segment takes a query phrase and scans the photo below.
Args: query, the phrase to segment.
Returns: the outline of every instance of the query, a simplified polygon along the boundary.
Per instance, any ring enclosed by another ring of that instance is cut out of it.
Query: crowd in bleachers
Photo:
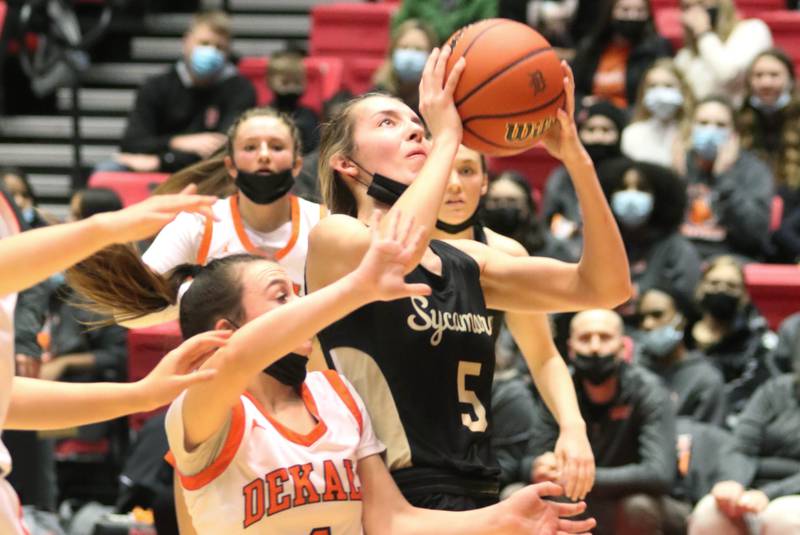
[[[545,35],[575,71],[578,133],[595,167],[625,244],[635,291],[630,301],[613,310],[554,315],[555,337],[573,372],[579,404],[597,465],[596,485],[586,500],[602,534],[800,534],[800,320],[786,314],[800,309],[800,297],[777,317],[767,311],[776,300],[754,288],[753,270],[800,262],[800,89],[796,85],[796,68],[800,63],[800,11],[792,0],[406,0],[315,7],[308,51],[282,51],[267,57],[231,59],[233,34],[228,16],[217,12],[196,14],[184,37],[182,57],[140,87],[116,156],[98,165],[87,190],[75,192],[70,211],[76,220],[139,200],[168,175],[194,165],[192,173],[228,173],[236,167],[228,131],[250,107],[270,106],[295,120],[303,160],[294,185],[296,195],[319,203],[320,126],[353,96],[368,91],[388,92],[418,110],[418,86],[427,55],[461,25],[498,15],[526,22]],[[121,513],[136,505],[169,512],[169,468],[159,463],[165,445],[146,424],[131,448],[126,423],[116,422],[37,439],[30,431],[3,435],[17,464],[11,478],[32,516],[57,512],[57,501],[109,501],[82,488],[82,462],[111,465],[111,477],[94,479],[93,488],[110,487]],[[127,380],[137,356],[122,327],[82,328],[95,319],[77,304],[62,276],[22,293],[17,310],[17,374],[72,381]],[[486,226],[521,243],[530,254],[576,262],[582,251],[582,217],[569,173],[539,148],[521,156],[488,160],[492,178],[479,214]],[[525,483],[560,480],[554,451],[559,428],[531,382],[520,353],[506,332],[499,337],[493,399],[497,450],[506,496]],[[3,168],[3,187],[15,200],[29,228],[52,224],[56,218],[37,207],[36,197],[22,169]],[[119,490],[113,477],[127,473]],[[800,285],[790,272],[787,287]]]

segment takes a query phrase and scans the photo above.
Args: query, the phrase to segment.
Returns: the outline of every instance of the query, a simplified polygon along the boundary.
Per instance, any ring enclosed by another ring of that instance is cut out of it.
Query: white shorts
[[[22,511],[20,502],[14,490],[5,478],[0,477],[0,534],[7,535],[30,535],[22,520]]]

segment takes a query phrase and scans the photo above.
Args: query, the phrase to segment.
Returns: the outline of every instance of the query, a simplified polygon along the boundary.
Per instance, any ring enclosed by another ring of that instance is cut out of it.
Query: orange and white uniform
[[[267,233],[255,231],[246,226],[239,211],[237,195],[218,200],[212,207],[216,222],[197,213],[182,213],[162,229],[143,256],[143,262],[160,275],[182,264],[195,264],[204,265],[211,260],[235,254],[250,253],[273,260],[285,268],[298,295],[302,295],[304,286],[304,272],[310,231],[327,212],[323,206],[290,194],[291,220],[273,231]],[[122,324],[128,327],[144,327],[178,319],[178,306],[170,306],[163,310]]]
[[[16,293],[0,296],[0,433],[4,424],[10,400],[13,378],[15,374],[14,353],[14,310],[17,297]],[[9,452],[0,439],[0,534],[17,535],[28,534],[21,520],[21,505],[15,492],[4,477],[11,472],[11,460]],[[4,195],[0,193],[0,239],[8,237],[20,232],[21,228],[15,212]]]
[[[193,526],[199,535],[270,533],[285,535],[362,535],[362,492],[357,470],[358,460],[383,452],[384,447],[374,435],[366,408],[350,384],[334,371],[309,372],[302,388],[302,399],[318,423],[307,435],[300,435],[273,419],[251,395],[245,393],[233,409],[227,423],[216,435],[189,452],[184,449],[182,410],[184,393],[172,403],[166,418],[166,426],[170,449],[169,460],[176,468]]]

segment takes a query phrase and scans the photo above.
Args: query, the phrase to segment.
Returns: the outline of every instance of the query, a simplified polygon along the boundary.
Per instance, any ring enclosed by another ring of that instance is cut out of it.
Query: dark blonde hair
[[[230,41],[232,33],[230,17],[224,11],[204,11],[193,15],[190,25],[187,30],[187,33],[190,33],[200,26],[206,26],[211,29],[214,33],[224,37]]]
[[[734,0],[719,0],[718,7],[719,8],[716,24],[712,29],[723,43],[727,40],[740,20],[737,14]],[[689,47],[696,55],[698,53],[697,40],[690,32],[684,31],[685,46]]]
[[[652,113],[645,107],[643,103],[646,90],[646,82],[647,78],[652,71],[659,69],[670,72],[679,81],[679,88],[684,99],[684,103],[678,111],[676,119],[679,123],[683,121],[685,117],[691,117],[694,105],[694,99],[693,94],[683,75],[671,58],[660,58],[653,63],[646,71],[638,88],[634,108],[634,114],[631,122],[645,121],[652,117]]]
[[[388,98],[395,98],[384,94],[376,93],[367,93],[351,100],[342,107],[327,123],[323,124],[319,149],[319,156],[318,173],[320,184],[320,191],[325,205],[331,213],[339,213],[356,217],[358,207],[354,196],[335,169],[331,166],[330,161],[333,156],[340,154],[346,157],[351,157],[355,150],[354,130],[355,122],[352,113],[354,108],[366,99],[375,97]]]
[[[396,94],[400,85],[400,81],[394,69],[392,62],[392,56],[397,47],[399,41],[401,37],[411,30],[418,30],[423,32],[426,36],[430,44],[429,52],[439,43],[435,32],[429,24],[417,19],[408,19],[397,26],[392,33],[389,46],[385,60],[376,71],[373,77],[373,84],[392,94]]]
[[[224,163],[225,156],[233,157],[233,145],[241,125],[248,120],[255,117],[272,117],[278,119],[286,125],[290,132],[293,144],[293,157],[295,161],[302,153],[302,145],[300,133],[298,128],[289,115],[268,107],[250,108],[242,113],[228,129],[226,144],[208,158],[176,172],[154,190],[154,194],[166,194],[179,192],[190,184],[197,184],[199,194],[217,195],[223,197],[231,195],[237,191]]]

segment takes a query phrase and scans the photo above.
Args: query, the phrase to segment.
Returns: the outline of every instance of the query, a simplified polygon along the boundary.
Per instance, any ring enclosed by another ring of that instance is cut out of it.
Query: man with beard
[[[596,534],[656,534],[672,532],[666,521],[670,517],[667,498],[676,470],[676,438],[674,409],[668,393],[653,374],[642,368],[624,362],[623,324],[619,315],[609,310],[588,310],[575,315],[570,325],[569,352],[580,409],[587,426],[587,433],[596,461],[596,479],[592,492],[587,498],[587,509],[597,520]],[[527,474],[531,481],[558,481],[560,477],[552,450],[558,433],[558,426],[546,407],[540,404],[536,411],[536,432],[531,442],[530,455],[523,464],[523,470],[529,467]]]

